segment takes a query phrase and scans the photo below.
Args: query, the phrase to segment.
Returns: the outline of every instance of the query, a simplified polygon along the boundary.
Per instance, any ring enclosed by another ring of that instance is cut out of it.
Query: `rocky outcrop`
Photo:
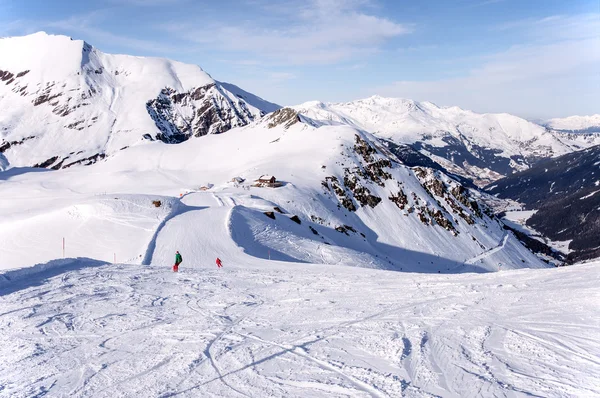
[[[400,210],[404,210],[408,204],[408,198],[407,196],[402,189],[403,188],[399,188],[399,190],[395,195],[391,194],[388,199],[394,203]]]
[[[476,222],[475,218],[483,219],[484,215],[493,218],[493,211],[484,205],[480,205],[477,200],[472,198],[468,189],[463,186],[457,181],[449,179],[437,170],[423,167],[414,167],[415,174],[419,179],[423,187],[433,200],[442,208],[442,203],[439,201],[444,201],[452,213],[461,218],[469,225],[474,225]],[[439,225],[450,231],[457,233],[454,224],[459,222],[456,218],[453,223],[444,213],[417,204],[417,207],[420,212],[426,214]]]
[[[255,115],[251,112],[242,100],[235,102],[225,95],[216,84],[210,84],[182,93],[170,88],[163,88],[157,98],[147,101],[146,106],[148,113],[160,131],[154,138],[167,143],[180,143],[193,136],[197,137],[209,134],[216,134],[226,132],[232,128],[246,125],[255,119]]]
[[[294,110],[290,108],[283,108],[276,111],[269,115],[268,120],[268,128],[273,128],[281,125],[286,129],[297,123],[301,121],[299,114]]]
[[[26,137],[20,140],[16,141],[3,141],[0,145],[0,153],[3,153],[13,146],[22,145],[25,141],[36,138],[34,137],[36,136],[29,136],[31,137]]]

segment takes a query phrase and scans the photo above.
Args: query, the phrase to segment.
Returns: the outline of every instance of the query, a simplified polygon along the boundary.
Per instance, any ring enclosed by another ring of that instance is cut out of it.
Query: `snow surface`
[[[337,207],[335,199],[321,191],[324,175],[337,175],[358,160],[349,156],[357,134],[375,146],[374,137],[346,126],[316,128],[298,123],[289,128],[256,125],[175,145],[156,143],[130,148],[94,165],[57,171],[14,168],[0,174],[0,300],[0,397],[58,396],[101,397],[153,396],[285,397],[510,396],[594,395],[600,392],[600,346],[594,337],[600,327],[596,315],[598,266],[581,266],[562,269],[510,270],[515,268],[544,266],[493,219],[481,218],[473,225],[457,223],[458,237],[436,225],[425,225],[386,201],[351,213]],[[387,169],[394,181],[421,198],[430,198],[411,169],[398,165]],[[230,182],[234,175],[250,181],[271,171],[285,186],[270,189]],[[349,223],[365,234],[342,234],[332,227]],[[177,275],[170,271],[176,249],[184,260]],[[370,184],[371,193],[385,196],[393,186]],[[277,207],[281,210],[273,221],[262,213]],[[65,235],[67,258],[59,260]],[[215,258],[221,257],[225,268],[216,269]],[[207,191],[198,189],[208,181],[215,186]],[[290,216],[299,214],[302,224],[293,223]],[[321,223],[311,223],[311,214],[322,219]]]
[[[468,206],[480,193],[450,203],[433,188],[456,189],[459,183],[438,171],[410,168],[398,163],[378,140],[355,122],[318,123],[308,115],[300,123],[293,117],[274,127],[268,118],[218,135],[209,135],[174,146],[152,141],[122,149],[130,131],[140,134],[150,127],[137,105],[123,98],[137,98],[143,90],[163,87],[164,68],[177,70],[166,78],[183,91],[209,77],[199,68],[164,60],[102,54],[83,42],[41,34],[24,37],[12,51],[35,54],[35,59],[59,63],[52,71],[30,70],[19,84],[65,78],[79,88],[93,80],[91,87],[122,87],[117,91],[102,91],[98,134],[79,131],[64,143],[64,128],[35,130],[49,113],[7,106],[0,119],[20,127],[0,132],[7,139],[27,138],[28,131],[42,138],[17,144],[21,150],[42,158],[56,149],[67,151],[84,146],[87,154],[113,147],[112,155],[94,164],[59,170],[19,167],[13,147],[0,158],[0,397],[81,396],[363,397],[432,396],[591,396],[600,394],[600,344],[597,340],[598,264],[551,269],[517,241],[497,220]],[[126,79],[128,84],[101,86],[106,73],[76,74],[82,65],[110,67],[110,79]],[[25,56],[19,59],[0,58],[0,68],[18,69],[35,63]],[[251,186],[260,175],[275,175],[282,186],[274,189]],[[234,86],[223,85],[222,90],[249,102],[261,100]],[[157,72],[156,88],[137,79],[137,73]],[[361,204],[357,197],[365,189],[380,201],[374,205]],[[63,48],[64,59],[36,44],[39,40]],[[184,259],[179,275],[170,270],[177,249]],[[354,212],[345,207],[332,182],[340,182],[342,195],[356,207]],[[391,200],[400,190],[406,194],[405,208]],[[451,223],[453,230],[433,221],[433,213]],[[433,103],[417,105],[436,113]],[[215,258],[222,258],[224,269],[216,269]],[[1,39],[0,50],[14,41]],[[523,125],[520,131],[526,135],[531,126]],[[462,114],[456,107],[443,112]]]
[[[490,274],[428,275],[345,267],[336,265],[302,264],[235,257],[224,259],[224,269],[217,269],[212,258],[201,262],[191,261],[185,254],[179,275],[170,272],[171,249],[192,240],[199,228],[185,233],[165,230],[159,235],[157,250],[167,256],[164,264],[148,266],[119,264],[68,267],[15,280],[9,287],[0,287],[0,397],[62,396],[95,397],[187,397],[208,396],[231,397],[400,397],[540,396],[547,397],[600,395],[600,323],[598,315],[600,263],[543,270],[516,270]],[[191,226],[219,215],[196,209],[185,214]]]

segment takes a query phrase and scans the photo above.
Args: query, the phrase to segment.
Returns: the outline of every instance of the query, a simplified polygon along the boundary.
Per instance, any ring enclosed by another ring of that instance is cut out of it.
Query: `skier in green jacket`
[[[181,264],[183,260],[181,254],[180,255],[179,251],[176,251],[175,259],[175,263],[173,266],[173,272],[178,272],[179,264]]]

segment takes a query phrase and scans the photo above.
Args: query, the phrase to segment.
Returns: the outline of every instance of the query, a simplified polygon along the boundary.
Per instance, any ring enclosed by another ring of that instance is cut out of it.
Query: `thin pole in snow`
[[[268,251],[268,257],[270,261],[271,259],[270,252],[270,248]]]
[[[64,259],[65,257],[65,239],[63,236],[62,243],[62,255]]]

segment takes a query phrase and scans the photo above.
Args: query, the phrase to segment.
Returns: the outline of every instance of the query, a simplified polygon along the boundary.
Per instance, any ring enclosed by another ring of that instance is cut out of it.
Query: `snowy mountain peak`
[[[237,126],[243,126],[280,107],[241,89],[234,85],[216,81],[198,66],[159,58],[106,54],[83,41],[41,32],[29,36],[0,39],[0,83],[0,106],[4,113],[0,117],[0,152],[11,166],[35,166],[56,168],[92,163],[126,147],[148,140],[161,140],[167,142],[180,142],[191,137],[223,132]]]
[[[53,35],[42,32],[19,37],[11,37],[0,39],[0,69],[9,72],[29,70],[28,77],[29,81],[42,82],[60,81],[75,76],[85,76],[85,72],[95,71],[99,68],[119,65],[127,67],[129,74],[124,75],[130,79],[141,74],[165,73],[165,69],[172,68],[172,75],[176,75],[169,81],[170,85],[179,90],[189,89],[194,86],[214,83],[213,79],[197,65],[190,65],[161,58],[105,54],[83,40],[76,40],[64,35]]]
[[[572,116],[564,118],[557,118],[551,119],[545,122],[544,125],[552,129],[568,132],[600,132],[600,113],[588,116]]]
[[[19,73],[29,70],[28,81],[44,81],[61,80],[78,72],[87,60],[83,53],[91,50],[91,46],[81,40],[73,40],[67,36],[57,35],[50,35],[44,32],[39,32],[31,35],[20,37],[10,37],[0,39],[0,54],[4,55],[0,59],[0,70]]]

